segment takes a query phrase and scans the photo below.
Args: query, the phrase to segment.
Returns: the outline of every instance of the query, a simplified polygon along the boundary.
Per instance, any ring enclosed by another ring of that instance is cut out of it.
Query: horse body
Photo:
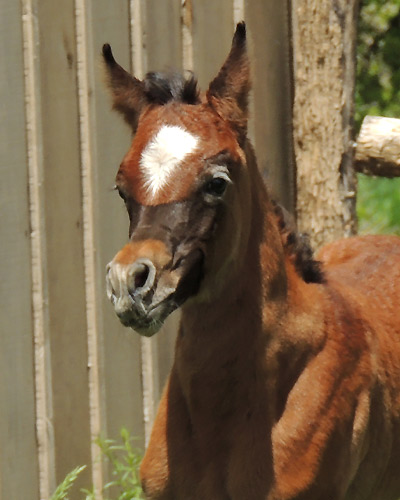
[[[161,403],[150,444],[142,466],[142,474],[149,498],[282,499],[296,498],[319,499],[397,499],[399,494],[400,380],[399,344],[400,330],[394,298],[400,293],[400,243],[384,236],[357,241],[350,239],[331,246],[337,250],[348,251],[346,263],[325,264],[327,284],[305,284],[288,264],[288,287],[270,312],[270,299],[265,300],[263,315],[259,317],[247,299],[254,294],[254,288],[227,291],[213,306],[192,305],[182,308],[182,323],[177,342],[175,363]],[[377,248],[381,251],[378,265],[375,261]],[[386,289],[395,293],[387,297]],[[269,318],[278,316],[276,323]]]
[[[386,237],[357,240],[350,239],[331,246],[347,252],[347,263],[326,264],[327,283],[319,285],[300,283],[294,269],[289,275],[296,283],[288,283],[286,299],[269,311],[269,299],[264,304],[266,323],[253,311],[243,310],[254,290],[237,290],[237,296],[227,293],[211,307],[196,305],[183,307],[181,328],[176,347],[176,357],[168,385],[164,393],[148,450],[142,465],[142,475],[149,498],[282,499],[296,498],[319,499],[397,499],[399,494],[400,382],[399,344],[400,328],[393,296],[388,297],[385,290],[400,292],[400,250],[398,242]],[[371,264],[378,247],[381,251],[379,264]],[[269,318],[276,315],[279,308],[279,322],[271,322]],[[346,266],[351,266],[351,279]],[[360,253],[354,253],[354,243]]]
[[[244,25],[239,23],[229,57],[204,96],[198,94],[193,80],[167,82],[154,75],[140,83],[116,64],[108,47],[104,49],[115,105],[137,133],[117,175],[117,187],[126,204],[130,218],[130,241],[107,266],[108,293],[122,322],[145,335],[153,335],[171,311],[181,306],[182,318],[177,339],[174,364],[159,406],[150,442],[140,470],[146,498],[170,500],[222,499],[271,500],[300,499],[396,500],[400,495],[400,327],[397,320],[400,292],[400,239],[393,237],[371,237],[353,238],[329,245],[320,254],[321,266],[312,257],[307,244],[290,226],[281,210],[269,198],[246,135],[246,101],[249,84]]]

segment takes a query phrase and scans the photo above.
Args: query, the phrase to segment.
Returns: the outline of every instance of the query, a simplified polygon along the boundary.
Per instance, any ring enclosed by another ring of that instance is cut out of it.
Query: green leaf
[[[49,500],[60,500],[67,499],[67,494],[74,484],[78,476],[87,466],[82,466],[76,468],[67,475],[61,484],[57,487],[55,491]]]

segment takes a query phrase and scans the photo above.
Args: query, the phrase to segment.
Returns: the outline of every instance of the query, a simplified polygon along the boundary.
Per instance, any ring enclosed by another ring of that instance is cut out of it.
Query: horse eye
[[[224,193],[227,186],[227,180],[224,179],[220,177],[216,177],[211,180],[205,185],[205,192],[213,196],[220,196]]]
[[[126,197],[122,191],[116,186],[115,185],[114,189],[123,200],[126,201]]]

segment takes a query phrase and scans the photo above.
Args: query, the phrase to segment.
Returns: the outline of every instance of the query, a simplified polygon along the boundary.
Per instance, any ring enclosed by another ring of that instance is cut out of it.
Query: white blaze
[[[196,149],[198,142],[198,138],[182,128],[177,126],[164,125],[147,145],[142,153],[140,161],[140,167],[145,179],[145,184],[147,189],[152,196],[156,196],[157,192],[169,183],[173,172],[180,165],[184,158]]]

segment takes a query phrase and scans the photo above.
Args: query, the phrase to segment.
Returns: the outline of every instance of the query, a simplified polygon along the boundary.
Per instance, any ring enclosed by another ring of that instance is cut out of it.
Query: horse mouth
[[[181,259],[178,266],[174,268],[162,270],[154,274],[154,282],[150,287],[145,284],[134,290],[127,281],[128,274],[124,268],[112,262],[107,267],[107,294],[113,305],[117,315],[123,325],[131,328],[142,336],[150,337],[159,331],[168,316],[182,305],[191,297],[197,293],[202,279],[204,255],[202,251],[196,250]],[[132,282],[138,282],[136,274]]]
[[[138,304],[133,302],[132,307],[121,313],[117,313],[117,315],[124,326],[132,328],[136,332],[143,336],[150,337],[157,333],[163,325],[165,320],[172,312],[178,308],[178,306],[172,298],[166,300],[162,303],[152,307],[147,310],[142,309],[141,313],[138,313]]]

